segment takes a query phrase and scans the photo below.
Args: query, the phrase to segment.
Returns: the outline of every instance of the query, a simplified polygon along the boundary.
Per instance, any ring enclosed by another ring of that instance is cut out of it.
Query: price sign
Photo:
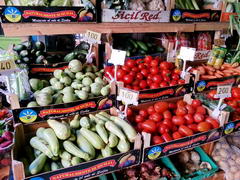
[[[96,32],[88,30],[87,31],[85,35],[86,41],[88,41],[90,43],[95,44],[93,43],[101,44],[101,33]]]
[[[128,88],[119,87],[118,93],[117,100],[122,101],[128,105],[130,104],[137,105],[138,105],[139,92],[137,91],[126,89]]]
[[[16,69],[16,65],[14,61],[12,60],[6,60],[4,61],[0,61],[0,73],[6,71],[12,70]]]
[[[217,95],[216,93],[215,98],[219,98],[222,99],[226,98],[231,97],[231,93],[232,85],[220,85],[222,86],[218,86],[217,89]]]
[[[196,52],[196,48],[185,47],[181,47],[180,49],[180,53],[178,57],[181,59],[183,59],[185,61],[194,61],[195,54]]]
[[[115,49],[112,49],[111,57],[109,61],[111,63],[115,65],[124,65],[126,56],[126,51],[119,50]]]

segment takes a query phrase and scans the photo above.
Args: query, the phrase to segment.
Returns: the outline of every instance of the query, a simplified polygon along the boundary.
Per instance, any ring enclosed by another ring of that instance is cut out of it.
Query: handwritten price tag
[[[119,87],[118,93],[117,100],[122,101],[127,104],[130,105],[128,104],[138,105],[139,92],[137,91],[126,89],[128,88]]]
[[[231,97],[231,93],[232,85],[220,85],[222,86],[218,86],[217,89],[217,95],[216,93],[215,98],[219,98],[222,99],[226,98]]]
[[[96,32],[88,30],[87,29],[85,36],[85,38],[84,39],[88,42],[93,44],[98,43],[96,44],[101,44],[101,33]]]
[[[195,54],[196,52],[196,48],[185,47],[181,47],[180,50],[179,58],[184,60],[185,61],[194,61]]]
[[[12,60],[8,60],[4,61],[0,61],[0,72],[2,72],[16,69],[16,65],[14,61]]]
[[[111,63],[115,65],[124,65],[126,56],[126,51],[119,50],[115,49],[112,49],[111,57],[109,61]]]

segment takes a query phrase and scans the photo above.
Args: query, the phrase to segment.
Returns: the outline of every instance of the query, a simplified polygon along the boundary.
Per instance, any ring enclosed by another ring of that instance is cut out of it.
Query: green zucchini
[[[108,134],[103,124],[97,123],[95,127],[96,127],[96,131],[103,141],[107,144],[108,144]]]
[[[33,137],[32,139],[31,137],[30,144],[31,146],[36,149],[40,151],[46,155],[50,158],[54,157],[53,156],[52,152],[51,151],[46,144],[48,143],[42,139],[38,137]]]
[[[70,161],[72,156],[71,155],[71,154],[66,151],[63,151],[60,155],[61,158],[66,160]]]
[[[75,156],[83,159],[87,161],[91,160],[90,159],[90,156],[86,153],[84,152],[75,145],[70,141],[66,140],[68,141],[64,141],[63,144],[64,149],[71,154]]]
[[[105,158],[106,157],[108,157],[112,155],[112,153],[113,155],[112,150],[109,146],[108,144],[104,149],[101,149],[102,156]]]
[[[58,156],[59,154],[59,142],[53,129],[49,128],[48,128],[44,130],[43,133],[44,140],[47,141],[54,156]]]
[[[128,152],[130,149],[130,143],[126,140],[120,140],[117,146],[117,149],[122,153]]]
[[[107,121],[105,124],[106,129],[117,136],[122,140],[125,140],[126,138],[126,137],[122,131],[115,123],[111,121]]]
[[[47,156],[46,155],[42,153],[42,154],[37,157],[30,165],[29,168],[29,172],[33,175],[38,173],[41,172],[41,171],[43,168],[47,159]]]
[[[110,133],[109,138],[109,144],[108,144],[110,148],[116,147],[119,141],[118,137],[114,134],[112,133]]]
[[[78,157],[73,157],[71,160],[71,164],[74,166],[80,164],[82,162],[84,162]]]
[[[98,114],[103,116],[108,119],[110,119],[111,115],[110,115],[106,112],[104,111],[102,111],[99,113]]]
[[[67,160],[63,159],[61,159],[61,163],[64,168],[66,168],[71,166],[71,162]]]
[[[79,132],[77,132],[77,143],[79,148],[86,153],[88,153],[90,157],[90,159],[93,159],[95,156],[95,149],[91,143]]]
[[[56,162],[51,162],[51,171],[56,171],[54,170],[60,169],[60,168]]]

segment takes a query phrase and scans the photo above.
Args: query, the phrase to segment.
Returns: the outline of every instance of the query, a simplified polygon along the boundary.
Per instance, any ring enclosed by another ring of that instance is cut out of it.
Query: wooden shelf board
[[[78,23],[46,23],[29,23],[7,24],[2,24],[5,36],[18,36],[41,35],[50,35],[67,34],[71,34],[84,33],[88,30],[96,31],[102,33],[145,33],[150,32],[148,33],[161,32],[186,32],[220,30],[228,28],[228,23],[210,22],[202,23],[97,23],[99,24],[93,23],[82,24]]]

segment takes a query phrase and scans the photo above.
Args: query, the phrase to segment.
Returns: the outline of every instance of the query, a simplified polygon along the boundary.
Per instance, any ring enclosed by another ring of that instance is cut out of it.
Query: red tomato
[[[157,67],[158,65],[158,61],[154,59],[154,60],[151,61],[150,65],[153,67]]]
[[[138,130],[136,131],[142,132],[143,128],[142,127],[142,123],[137,123],[136,129]]]
[[[163,80],[160,84],[161,89],[163,87],[167,87],[168,86],[167,82],[164,81]]]
[[[180,106],[184,107],[188,104],[186,102],[182,100],[178,100],[177,103],[177,107],[181,107]]]
[[[119,80],[124,79],[122,78],[126,75],[126,71],[122,70],[123,69],[118,69],[117,72],[117,79]]]
[[[156,112],[161,113],[162,113],[168,109],[168,102],[158,102],[154,104],[154,108]]]
[[[180,75],[181,74],[181,70],[179,69],[174,69],[173,73],[174,72],[176,74]]]
[[[128,84],[132,83],[133,79],[134,80],[133,76],[132,76],[128,74],[129,75],[125,75],[123,78],[124,83]]]
[[[149,74],[147,77],[147,80],[152,80],[154,75],[153,74]]]
[[[151,133],[155,133],[157,128],[156,125],[156,123],[152,120],[146,120],[146,121],[142,123],[142,127],[144,132]]]
[[[194,134],[192,130],[188,127],[184,125],[181,125],[178,130],[179,133],[183,136],[190,136]]]
[[[194,107],[188,104],[185,106],[188,112],[188,114],[194,114],[195,112],[195,111]]]
[[[155,135],[155,136],[152,137],[152,143],[155,145],[164,143],[164,141],[162,137],[160,136]]]
[[[146,69],[142,69],[141,72],[143,75],[143,76],[147,77],[149,73],[150,72]]]
[[[170,77],[166,76],[163,76],[163,80],[166,82],[170,82]]]
[[[137,86],[133,86],[133,90],[138,91],[141,89]]]
[[[139,69],[137,67],[133,67],[132,70],[133,71],[137,73],[138,71],[139,73]]]
[[[140,88],[145,89],[148,85],[146,80],[141,80],[139,84]]]
[[[122,65],[122,69],[127,72],[130,72],[131,70],[132,69],[128,66],[124,65],[123,67]]]
[[[140,123],[138,122],[143,122],[144,121],[144,117],[140,115],[137,115],[135,118],[135,122]]]
[[[193,117],[195,122],[198,123],[204,121],[204,115],[200,113],[195,113]]]
[[[154,108],[154,106],[150,106],[150,108],[149,106],[147,110],[149,115],[150,115],[156,112]]]
[[[178,126],[185,124],[185,118],[184,120],[183,116],[173,116],[172,120],[173,124],[177,125]]]
[[[235,108],[239,107],[238,106],[238,102],[235,100],[231,100],[233,101],[228,101],[227,104],[232,107]]]
[[[153,82],[158,83],[160,83],[162,81],[162,77],[159,75],[154,75],[153,78]]]
[[[170,69],[171,65],[170,66],[171,63],[164,61],[165,62],[161,62],[160,65],[160,69]]]
[[[178,106],[174,103],[169,103],[169,109],[176,109],[177,107]]]
[[[151,67],[150,69],[150,73],[154,75],[159,73],[159,68],[157,67]]]
[[[131,89],[133,88],[129,85],[124,86],[129,89]]]
[[[136,86],[137,84],[138,86],[140,82],[137,78],[135,81],[133,81],[132,85]]]
[[[127,108],[127,116],[129,117],[133,115],[133,110],[131,108]]]
[[[173,127],[172,125],[172,132],[174,132],[178,130],[178,128],[175,124]]]
[[[169,133],[165,133],[161,136],[165,142],[168,142],[173,140],[170,134]]]
[[[149,116],[147,115],[149,115],[147,110],[146,109],[142,109],[139,111],[139,115],[143,116],[145,118]]]
[[[181,79],[179,81],[178,79],[178,84],[185,84],[185,80]]]
[[[183,138],[182,137],[182,135],[177,131],[172,134],[174,140],[179,139]]]
[[[196,108],[202,105],[201,101],[197,99],[195,99],[193,100],[191,105],[195,108]]]
[[[240,99],[240,88],[232,88],[232,97],[235,99]]]
[[[165,133],[169,133],[169,131],[170,131],[168,126],[162,123],[161,123],[158,128],[158,132],[163,135]]]
[[[156,112],[155,114],[154,112],[151,116],[151,119],[156,122],[160,122],[163,118],[164,117],[160,114]]]
[[[129,75],[133,76],[134,78],[136,76],[136,72],[132,71],[128,73],[130,74]]]
[[[143,75],[141,73],[137,73],[136,78],[140,80],[144,79],[143,78]]]
[[[177,110],[176,111],[176,115],[179,116],[183,116],[187,114],[187,109],[183,106],[178,106]]]
[[[170,111],[168,110],[167,110],[163,112],[163,118],[166,119],[171,119],[172,117],[172,115]]]
[[[142,70],[140,69],[145,69],[147,67],[142,63],[141,62],[138,66],[138,69]]]
[[[158,83],[154,83],[156,82],[152,83],[150,86],[150,89],[155,89],[159,88],[159,87]]]
[[[203,106],[199,106],[198,108],[197,106],[196,112],[199,113],[203,114],[204,116],[206,114],[206,110]]]
[[[199,132],[205,132],[210,130],[211,128],[211,124],[208,122],[200,122],[197,127]]]
[[[136,64],[135,60],[132,60],[130,59],[126,61],[125,65],[131,67],[129,68],[133,68]]]
[[[169,86],[174,86],[178,84],[177,81],[173,80],[169,83]]]
[[[186,114],[184,117],[186,121],[186,122],[188,125],[193,123],[194,121],[193,116],[190,114]]]
[[[166,69],[165,69],[161,71],[162,75],[165,76],[169,77],[171,75],[171,71]]]
[[[149,87],[153,82],[152,80],[148,79],[147,78],[147,83]]]
[[[210,90],[212,91],[208,92],[207,96],[209,99],[216,100],[218,98],[215,98],[215,96],[217,92],[217,90]]]
[[[174,80],[178,81],[180,79],[179,75],[174,73],[174,74],[171,75],[171,78]]]
[[[162,123],[163,124],[167,125],[169,129],[172,129],[173,125],[172,121],[170,120],[172,119],[164,119]]]
[[[199,125],[195,124],[188,124],[190,125],[186,125],[195,133],[199,132],[198,131],[197,125],[198,126]]]
[[[150,56],[146,56],[144,59],[145,63],[149,63],[150,64],[152,60],[152,57]]]
[[[219,122],[211,117],[207,117],[205,121],[211,124],[212,125],[212,129],[213,127],[214,129],[219,127]]]
[[[144,62],[144,60],[142,59],[137,59],[136,62],[138,64],[143,64]]]

